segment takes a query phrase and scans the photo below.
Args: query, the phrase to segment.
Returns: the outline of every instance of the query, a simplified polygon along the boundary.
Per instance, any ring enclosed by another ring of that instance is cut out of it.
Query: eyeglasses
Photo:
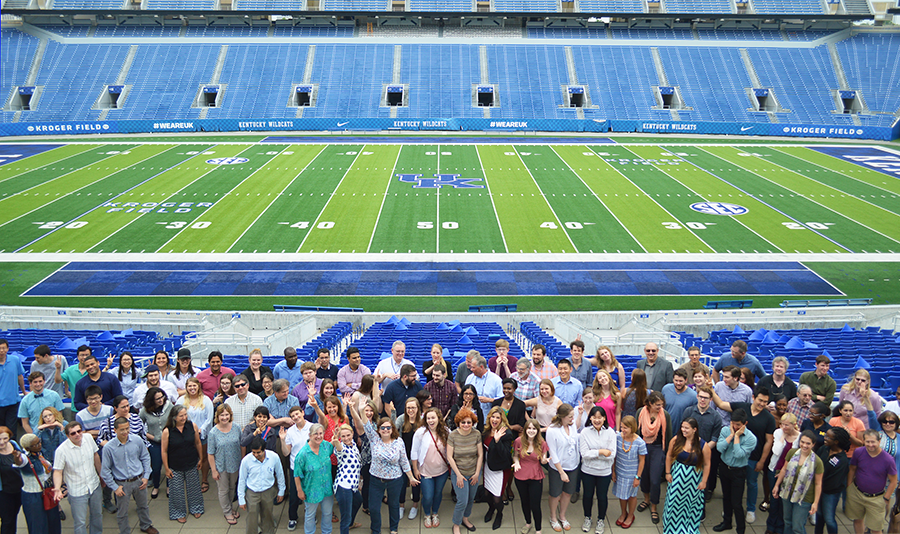
[[[706,396],[697,396],[697,400],[710,400],[711,398],[712,397]]]
[[[235,389],[236,388],[239,388],[248,386],[248,383],[244,382],[245,383],[234,384]]]
[[[73,430],[67,435],[72,436],[74,436],[82,433],[84,431],[80,430]]]
[[[855,381],[858,382],[867,382],[867,380],[863,378],[855,378]]]
[[[471,425],[473,424],[472,421],[468,420],[464,420],[459,423],[460,426],[467,425]]]
[[[380,430],[392,430],[393,428],[389,425],[385,425],[380,427]]]
[[[889,424],[896,425],[897,423],[897,421],[895,420],[885,420],[883,424]]]

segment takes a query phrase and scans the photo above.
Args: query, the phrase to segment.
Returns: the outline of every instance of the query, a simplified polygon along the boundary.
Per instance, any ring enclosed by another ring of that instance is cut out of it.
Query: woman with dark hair
[[[851,439],[851,447],[848,452],[848,456],[852,457],[853,453],[857,447],[863,446],[863,434],[866,429],[864,423],[859,419],[853,415],[855,410],[852,401],[842,400],[837,405],[832,412],[833,416],[828,423],[833,427],[840,427],[846,429]]]
[[[278,435],[277,429],[269,426],[270,412],[266,406],[259,406],[254,411],[253,416],[253,420],[241,430],[240,445],[245,448],[249,447],[254,437],[260,437],[265,441],[267,450],[276,451],[276,447]]]
[[[586,425],[581,433],[579,445],[582,460],[581,471],[581,479],[584,492],[583,501],[584,521],[581,529],[587,533],[590,529],[592,520],[593,496],[596,490],[598,511],[597,516],[596,534],[603,534],[605,530],[605,519],[608,508],[608,491],[611,480],[612,468],[615,460],[616,450],[616,433],[607,426],[607,412],[605,408],[600,406],[594,406],[589,412]]]
[[[162,433],[168,420],[169,414],[173,406],[165,392],[160,387],[152,387],[147,390],[139,416],[145,427],[146,436],[149,443],[149,451],[151,459],[151,483],[153,488],[151,492],[151,498],[155,499],[158,497],[161,478],[162,459],[161,444]]]
[[[370,472],[371,487],[369,494],[369,507],[371,522],[371,530],[373,534],[381,534],[381,506],[382,498],[387,492],[390,532],[395,534],[399,528],[400,512],[399,499],[404,473],[409,480],[409,484],[414,487],[420,482],[413,476],[403,441],[399,439],[399,432],[390,418],[384,417],[377,421],[377,426],[371,422],[367,422],[364,428],[369,440],[372,457]],[[359,415],[356,411],[353,415],[355,421]]]
[[[532,517],[534,522],[535,534],[541,534],[542,526],[542,490],[544,475],[544,470],[541,466],[549,464],[549,449],[541,434],[541,425],[534,419],[530,418],[524,423],[522,435],[514,441],[513,450],[515,481],[520,497],[525,524],[520,533],[528,534],[532,527]]]
[[[352,402],[356,402],[357,410],[361,412],[364,408],[367,402],[371,401],[375,404],[376,410],[380,412],[381,408],[381,401],[380,392],[375,382],[373,375],[367,374],[362,377],[360,387],[353,394],[351,398]],[[364,500],[363,506],[367,506],[367,502]]]
[[[846,430],[840,427],[827,430],[824,439],[824,446],[820,447],[817,453],[824,466],[820,503],[816,513],[815,534],[822,534],[827,527],[828,534],[837,534],[837,524],[835,516],[838,502],[842,494],[846,490],[848,478],[849,462],[846,452],[850,447],[850,437]]]
[[[457,400],[457,404],[452,407],[445,418],[448,428],[451,432],[457,428],[455,422],[457,414],[464,408],[471,410],[476,415],[476,422],[475,429],[481,432],[483,429],[483,415],[478,398],[477,391],[472,383],[463,386]]]
[[[199,470],[202,464],[201,455],[200,433],[188,417],[187,407],[177,404],[171,409],[167,423],[162,435],[162,461],[169,484],[169,518],[183,524],[187,521],[186,516],[189,511],[198,520],[204,512],[204,504],[200,484]]]
[[[709,475],[711,456],[711,445],[699,437],[699,426],[697,420],[689,417],[683,421],[677,435],[669,443],[665,469],[667,483],[667,497],[663,511],[664,534],[693,534],[699,531],[704,505],[704,493]]]
[[[645,405],[648,393],[646,375],[642,369],[635,368],[632,372],[630,385],[625,391],[622,397],[621,417],[629,416],[636,417],[637,410]]]
[[[138,437],[149,447],[149,444],[144,423],[139,415],[131,411],[129,397],[122,395],[118,395],[112,402],[113,412],[108,419],[101,424],[98,437],[98,441],[103,445],[116,437],[115,430],[115,420],[121,417],[129,420],[130,432]]]
[[[165,350],[160,350],[155,354],[153,363],[159,368],[160,377],[160,381],[167,380],[170,373],[174,371],[169,358],[169,354]]]
[[[896,414],[890,411],[885,410],[878,416],[877,421],[881,429],[879,433],[881,449],[894,459],[897,466],[900,468],[900,432],[898,432],[898,422],[900,422],[900,417]],[[895,494],[897,498],[894,505],[894,510],[900,510],[900,491],[895,490]],[[871,409],[868,413],[872,414]]]
[[[416,397],[410,397],[406,399],[403,413],[397,417],[395,422],[399,429],[401,438],[404,444],[408,458],[411,458],[414,435],[423,422],[423,413],[419,402]],[[418,508],[421,497],[421,492],[420,487],[412,487],[412,502],[409,513],[409,519],[415,519],[418,514]],[[400,518],[404,515],[407,492],[409,485],[409,480],[405,478],[400,493]]]
[[[477,529],[469,520],[479,480],[479,476],[483,462],[483,448],[479,433],[475,431],[476,415],[469,407],[460,407],[455,415],[454,424],[457,428],[448,436],[447,457],[452,473],[452,480],[457,492],[457,501],[454,509],[452,534],[460,534],[460,525],[464,526],[468,531],[473,532]]]
[[[368,400],[363,406],[361,412],[357,407],[356,401],[348,403],[351,419],[357,433],[359,444],[361,468],[362,488],[362,509],[364,513],[369,514],[368,505],[369,501],[370,479],[370,467],[372,459],[371,449],[368,437],[365,432],[365,424],[370,423],[375,424],[376,417],[378,412],[374,401]],[[365,375],[362,380],[365,381],[365,377],[370,375]]]
[[[751,390],[755,390],[755,377],[753,373],[750,369],[746,367],[740,368],[741,373],[740,382],[748,386]]]
[[[262,390],[258,395],[263,401],[274,394],[274,375],[270,372],[266,372],[262,374],[261,382]]]
[[[326,378],[320,384],[318,393],[308,400],[305,409],[305,415],[307,419],[312,422],[318,422],[324,425],[326,421],[320,420],[316,408],[317,405],[321,411],[325,405],[325,400],[333,396],[337,396],[337,388],[336,384],[333,380]],[[330,442],[330,439],[325,440]],[[340,397],[338,399],[340,403]]]
[[[489,411],[483,435],[483,442],[485,449],[484,487],[487,492],[489,509],[485,517],[485,523],[490,522],[496,510],[496,517],[493,522],[492,529],[497,530],[502,525],[503,505],[503,497],[512,475],[512,462],[511,447],[516,435],[510,428],[506,415],[501,407],[495,406]]]
[[[425,528],[437,528],[440,524],[438,513],[442,498],[442,492],[449,474],[449,465],[446,458],[446,446],[448,439],[448,431],[438,408],[430,408],[425,413],[424,424],[414,433],[410,458],[412,471],[415,477],[420,480],[424,521]]]
[[[175,385],[178,395],[181,396],[185,395],[186,389],[186,381],[190,378],[196,377],[196,372],[192,365],[190,354],[180,352],[174,370],[168,377],[168,381]]]
[[[546,433],[546,440],[548,444],[551,461],[549,465],[549,486],[550,526],[554,531],[559,532],[572,529],[566,517],[567,508],[577,488],[580,458],[578,427],[575,423],[575,411],[569,404],[561,404],[558,408],[557,413]]]
[[[659,524],[659,515],[657,509],[659,502],[662,477],[668,445],[672,438],[673,432],[670,414],[664,410],[665,400],[660,392],[653,391],[647,396],[646,405],[637,411],[638,433],[645,443],[647,448],[647,457],[641,477],[640,484],[644,499],[637,509],[641,513],[649,507],[651,511],[651,520],[653,524]]]
[[[130,399],[132,398],[134,390],[141,381],[142,377],[135,367],[132,354],[128,351],[123,351],[119,356],[119,365],[111,369],[109,372],[117,377],[121,385],[123,395]]]
[[[423,389],[416,393],[415,398],[419,405],[419,410],[421,414],[423,414],[432,407],[433,401],[432,395],[430,391]]]
[[[28,466],[28,459],[13,440],[15,434],[8,427],[0,426],[0,496],[0,534],[16,534],[17,519],[22,503],[22,493],[23,481],[20,475],[20,469]]]
[[[799,438],[799,449],[790,449],[785,464],[779,474],[772,492],[773,496],[779,494],[782,501],[785,533],[806,534],[806,521],[809,516],[816,513],[821,494],[824,469],[823,461],[812,450],[817,437],[811,431],[804,431]]]
[[[233,386],[235,374],[228,372],[223,372],[219,382],[219,386],[212,401],[214,410],[218,410],[219,406],[223,405],[228,398],[236,394],[236,391]]]
[[[816,402],[810,409],[808,415],[808,419],[804,420],[800,425],[800,431],[811,430],[817,437],[817,442],[814,448],[816,451],[823,446],[824,441],[824,437],[827,431],[832,428],[828,421],[832,412],[829,405],[823,402]]]

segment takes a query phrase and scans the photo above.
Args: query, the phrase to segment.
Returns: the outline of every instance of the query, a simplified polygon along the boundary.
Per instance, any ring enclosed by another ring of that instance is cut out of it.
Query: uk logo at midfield
[[[405,183],[412,183],[414,188],[435,188],[439,189],[443,187],[462,188],[484,188],[484,185],[479,185],[472,182],[481,182],[482,178],[459,178],[459,174],[434,174],[432,178],[423,178],[421,174],[397,174],[398,180]]]
[[[219,165],[232,165],[245,163],[249,162],[249,158],[233,157],[226,157],[222,158],[214,158],[206,160],[206,164]]]
[[[700,202],[689,205],[691,209],[700,213],[711,215],[732,216],[745,214],[749,211],[748,208],[734,204],[718,202]]]

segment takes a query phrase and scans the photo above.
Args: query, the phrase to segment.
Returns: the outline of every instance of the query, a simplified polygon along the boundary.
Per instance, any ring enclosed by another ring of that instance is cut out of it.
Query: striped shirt
[[[90,494],[100,486],[100,479],[95,466],[94,459],[98,451],[97,445],[91,438],[82,438],[82,446],[77,446],[69,439],[63,442],[56,451],[53,466],[54,470],[62,471],[64,481],[68,487],[68,497],[78,497]]]
[[[245,399],[241,401],[238,395],[233,395],[226,400],[225,404],[231,407],[233,414],[233,423],[240,428],[243,428],[252,421],[254,410],[263,404],[263,402],[258,395],[248,392]]]
[[[138,414],[134,413],[130,413],[128,417],[130,427],[129,432],[139,438],[144,442],[145,446],[149,447],[149,442],[146,435],[146,427]],[[110,441],[116,437],[115,430],[115,421],[117,418],[115,414],[111,414],[100,426],[100,433],[98,437],[98,441]]]

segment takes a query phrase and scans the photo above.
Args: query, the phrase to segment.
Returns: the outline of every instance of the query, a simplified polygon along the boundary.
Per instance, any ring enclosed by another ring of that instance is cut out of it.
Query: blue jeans
[[[782,499],[783,513],[784,521],[785,525],[784,529],[786,534],[806,534],[806,520],[809,516],[809,512],[811,508],[811,503],[803,501],[799,503],[791,503],[789,499]]]
[[[161,445],[151,441],[148,449],[151,461],[151,474],[149,484],[152,488],[159,488],[160,484],[162,463],[161,452]]]
[[[24,512],[29,534],[60,534],[61,530],[61,524],[58,505],[52,509],[45,511],[43,507],[43,500],[42,493],[31,493],[23,491],[21,494],[22,504],[22,511]]]
[[[102,501],[103,495],[101,487],[99,486],[92,492],[78,497],[68,496],[73,520],[74,534],[87,534],[86,526],[88,518],[88,514],[90,514],[90,527],[89,534],[102,534],[103,529],[102,516]]]
[[[755,512],[758,495],[758,472],[755,470],[758,460],[748,460],[747,471],[747,489],[746,504],[747,512]]]
[[[360,491],[353,491],[349,489],[338,486],[335,496],[340,512],[340,534],[348,534],[351,525],[355,519],[362,502],[362,497]]]
[[[316,516],[317,510],[321,505],[321,534],[331,534],[332,530],[332,515],[334,500],[334,495],[326,495],[320,503],[311,503],[307,501],[305,504],[305,511],[304,528],[305,534],[316,534]]]
[[[822,493],[820,497],[819,505],[817,510],[816,517],[815,534],[823,534],[824,529],[827,527],[828,534],[837,534],[837,525],[835,515],[839,498],[842,494],[838,493],[831,494]]]
[[[784,534],[784,525],[782,501],[779,497],[770,497],[770,507],[768,513],[768,518],[766,522],[766,529],[777,534]],[[770,487],[774,488],[775,483],[777,476],[775,472],[767,469],[767,476],[770,481]]]
[[[436,477],[428,478],[424,477],[421,479],[422,513],[427,516],[434,515],[438,513],[441,504],[443,489],[448,478],[450,471],[449,470],[443,474]]]
[[[461,525],[463,518],[468,518],[471,514],[475,496],[479,484],[471,484],[469,478],[463,478],[463,486],[461,489],[457,484],[457,477],[454,472],[452,479],[457,497],[457,502],[455,506],[452,521],[454,525]]]
[[[371,522],[371,532],[374,534],[380,534],[382,523],[381,518],[382,498],[387,491],[389,518],[389,527],[391,532],[396,532],[399,528],[399,499],[400,493],[403,483],[403,475],[394,479],[384,479],[371,475],[370,480],[369,507]]]

